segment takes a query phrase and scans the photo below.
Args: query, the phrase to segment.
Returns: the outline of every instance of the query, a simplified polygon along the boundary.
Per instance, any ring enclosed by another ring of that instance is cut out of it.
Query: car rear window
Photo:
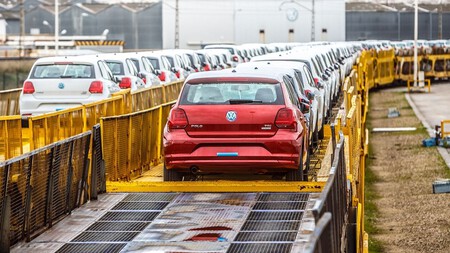
[[[121,62],[111,61],[106,60],[105,62],[106,62],[109,68],[113,74],[114,75],[124,75],[124,68],[122,63]]]
[[[186,83],[181,96],[180,105],[201,105],[210,104],[214,105],[237,104],[259,104],[264,105],[271,104],[280,105],[284,104],[283,96],[281,91],[280,84],[262,83],[254,83],[246,82],[244,83],[234,82],[228,83],[206,83],[192,84]]]
[[[89,64],[60,63],[56,64],[50,64],[36,65],[32,71],[31,78],[35,79],[56,78],[95,78],[94,66]]]
[[[150,62],[154,68],[159,70],[161,69],[159,63],[158,59],[157,58],[147,57],[147,58]]]

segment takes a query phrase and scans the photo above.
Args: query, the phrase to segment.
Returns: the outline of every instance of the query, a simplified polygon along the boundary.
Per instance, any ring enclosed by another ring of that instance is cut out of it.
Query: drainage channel
[[[124,252],[148,252],[169,253],[180,252],[229,253],[245,253],[249,252],[268,253],[301,252],[311,233],[314,228],[314,221],[309,211],[315,203],[318,193],[130,193],[124,195],[120,200],[112,204],[81,230],[63,237],[57,234],[48,234],[44,233],[42,239],[29,246],[25,245],[19,249],[36,249],[44,247],[50,252],[66,253],[101,252],[117,253]],[[56,231],[76,231],[70,227],[71,222],[60,222],[66,227],[58,228],[59,223],[55,227]],[[54,250],[49,250],[50,245]],[[56,241],[60,246],[55,245]]]

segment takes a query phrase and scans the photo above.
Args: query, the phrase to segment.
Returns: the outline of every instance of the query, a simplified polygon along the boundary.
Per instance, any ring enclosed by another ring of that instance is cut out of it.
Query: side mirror
[[[176,73],[177,71],[175,67],[172,67],[171,70],[172,72]]]
[[[307,93],[307,96],[308,100],[312,101],[313,99],[314,101],[315,95],[315,94],[311,92]]]
[[[162,72],[161,70],[157,69],[155,69],[154,72],[155,75],[159,76]]]
[[[145,74],[141,72],[140,71],[137,75],[137,77],[141,78],[139,79],[144,79],[145,78]]]
[[[310,111],[310,107],[309,103],[302,102],[300,105],[301,108],[300,108],[303,114],[308,114]]]
[[[339,65],[337,63],[334,65],[334,69],[337,70],[339,69]]]

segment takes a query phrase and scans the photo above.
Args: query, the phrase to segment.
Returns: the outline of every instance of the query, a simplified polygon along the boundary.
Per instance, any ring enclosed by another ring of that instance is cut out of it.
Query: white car
[[[34,64],[30,72],[28,77],[24,82],[23,88],[20,97],[20,113],[23,117],[57,111],[104,99],[109,97],[113,93],[121,90],[106,62],[93,56],[67,56],[65,57],[48,57],[38,59]]]
[[[127,57],[126,58],[131,60],[134,64],[138,73],[138,77],[139,77],[144,81],[145,85],[145,87],[149,87],[159,85],[163,83],[160,79],[159,76],[162,72],[155,70],[155,69],[150,62],[150,61],[143,56],[136,52],[132,52],[134,53],[120,53],[123,57]]]
[[[208,45],[204,47],[205,50],[214,49],[224,49],[228,50],[231,54],[231,58],[233,62],[235,62],[236,65],[240,63],[244,62],[244,57],[239,46],[235,45],[223,44],[217,44],[213,45]]]
[[[143,56],[154,68],[157,72],[159,78],[163,84],[166,84],[178,81],[176,74],[172,71],[170,62],[166,56],[160,53],[160,51],[156,52],[152,51],[147,51],[149,52],[144,52],[136,53]]]
[[[119,86],[122,89],[126,89],[130,88],[132,92],[133,91],[147,87],[151,87],[146,85],[146,83],[138,76],[138,72],[136,67],[132,60],[119,54],[100,54],[95,56],[105,61],[114,76],[120,81]]]

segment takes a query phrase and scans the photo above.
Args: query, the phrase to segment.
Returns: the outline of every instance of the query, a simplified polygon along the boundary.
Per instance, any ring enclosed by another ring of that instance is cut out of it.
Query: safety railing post
[[[52,208],[53,202],[53,195],[54,175],[54,170],[53,165],[54,167],[55,160],[54,160],[58,155],[55,154],[59,148],[60,147],[56,146],[51,149],[50,155],[50,159],[49,174],[47,185],[47,192],[46,207],[46,211],[44,212],[46,215],[45,220],[45,224],[46,224],[50,227],[52,226],[53,210],[53,206]]]
[[[73,156],[73,152],[74,142],[71,142],[69,150],[69,155],[67,179],[66,192],[66,204],[65,211],[66,213],[70,213],[72,208],[70,205],[71,189],[73,177],[73,166],[72,162]]]
[[[33,164],[34,156],[30,156],[29,158],[28,165],[28,171],[26,187],[26,197],[24,215],[24,229],[23,233],[25,236],[27,243],[31,240],[30,236],[31,224],[30,218],[31,202],[32,191],[33,189],[31,185],[31,181]]]
[[[4,174],[3,181],[4,179],[3,192],[3,201],[0,212],[1,216],[0,217],[0,253],[9,253],[10,245],[10,229],[11,207],[11,200],[9,195],[7,194],[8,190],[8,183],[10,168],[10,164],[4,167],[4,171],[0,171],[0,173]]]
[[[90,162],[89,155],[91,136],[91,133],[87,138],[86,136],[86,141],[84,149],[84,157],[83,170],[82,174],[80,192],[79,197],[80,195],[80,200],[77,204],[77,207],[81,206],[81,204],[85,203],[89,198],[88,176],[89,172],[89,166]]]
[[[331,132],[332,146],[333,149],[331,157],[331,161],[333,161],[335,156],[336,142],[335,123],[331,123],[330,128],[331,128]]]
[[[163,124],[162,114],[163,106],[160,106],[158,110],[158,126],[157,143],[156,141],[157,149],[157,156],[158,162],[161,158],[162,150],[162,145],[161,147],[162,141],[162,137],[161,139],[162,134]]]

